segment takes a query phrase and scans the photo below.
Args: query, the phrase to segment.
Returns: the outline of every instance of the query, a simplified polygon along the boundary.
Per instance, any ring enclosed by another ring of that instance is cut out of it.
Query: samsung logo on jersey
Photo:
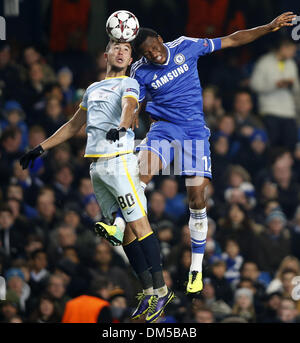
[[[182,74],[189,70],[189,68],[187,64],[186,63],[179,67],[178,67],[165,75],[161,77],[154,82],[151,83],[151,86],[155,89],[156,89],[162,86]]]

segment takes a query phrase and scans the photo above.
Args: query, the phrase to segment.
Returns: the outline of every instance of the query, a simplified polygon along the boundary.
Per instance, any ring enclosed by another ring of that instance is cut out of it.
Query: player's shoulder
[[[125,86],[129,85],[133,87],[139,88],[139,84],[138,84],[137,80],[132,77],[125,77],[127,78],[123,78],[122,83]]]
[[[180,36],[180,37],[170,42],[168,42],[165,44],[169,47],[167,48],[174,48],[178,46],[184,46],[189,45],[193,43],[197,43],[199,40],[199,38],[195,38],[184,36]]]
[[[144,57],[143,57],[139,59],[139,60],[132,64],[130,73],[130,77],[133,78],[134,78],[137,72],[141,72],[144,68],[145,67],[149,65],[149,61]]]
[[[87,87],[86,92],[90,91],[90,90],[95,88],[101,84],[101,81],[97,81],[95,82],[94,82]]]

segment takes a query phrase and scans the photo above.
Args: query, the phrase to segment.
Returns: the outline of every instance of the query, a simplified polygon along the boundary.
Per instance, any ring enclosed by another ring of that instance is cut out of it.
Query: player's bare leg
[[[124,234],[123,243],[122,242],[123,247],[129,244],[135,240],[136,239],[137,239],[136,235],[133,232],[130,226],[130,224],[127,224],[126,227]]]
[[[145,184],[146,185],[150,182],[154,175],[158,175],[159,172],[162,168],[162,164],[161,160],[158,155],[151,151],[145,150],[141,150],[138,155],[138,161],[139,165],[140,177],[141,182]]]
[[[191,241],[192,259],[187,287],[187,293],[196,294],[200,292],[203,288],[202,277],[202,264],[206,242],[207,231],[208,227],[206,211],[206,196],[205,198],[206,188],[211,181],[207,178],[197,176],[186,178],[186,185],[190,211],[190,216],[189,225],[191,236]]]

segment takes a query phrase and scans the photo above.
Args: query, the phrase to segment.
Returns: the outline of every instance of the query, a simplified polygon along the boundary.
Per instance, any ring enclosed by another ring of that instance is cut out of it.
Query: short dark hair
[[[18,134],[21,134],[21,132],[19,128],[17,127],[7,127],[3,132],[0,140],[0,144],[1,144],[6,141],[6,140],[10,138],[15,139]]]
[[[245,93],[249,95],[252,99],[252,95],[253,95],[250,89],[246,87],[242,87],[238,89],[237,89],[234,94],[235,98],[237,95],[244,94],[245,94]]]
[[[6,204],[1,204],[0,207],[0,213],[7,212],[9,212],[12,216],[13,214],[13,213],[10,207]]]
[[[110,283],[108,278],[104,276],[98,275],[91,281],[90,286],[90,290],[92,293],[96,293],[103,289],[104,289],[108,288]]]
[[[241,269],[240,267],[240,271],[244,271],[243,270],[246,264],[254,264],[257,269],[258,270],[259,270],[258,266],[256,262],[252,260],[245,260],[242,264]]]
[[[40,54],[41,54],[41,52],[39,48],[33,44],[28,44],[28,45],[24,47],[23,52],[24,52],[29,49],[31,49]]]
[[[31,259],[35,259],[36,258],[38,254],[45,254],[48,258],[46,251],[43,249],[38,249],[34,250],[31,254]]]
[[[222,266],[224,266],[226,269],[226,262],[223,260],[217,260],[211,264],[211,268]]]
[[[57,82],[50,82],[52,83],[47,83],[44,88],[43,92],[44,94],[49,93],[51,93],[53,89],[57,88],[61,89],[61,85]]]
[[[111,40],[110,39],[107,45],[106,44],[105,52],[108,52],[111,46],[111,44],[114,42]]]
[[[64,168],[68,168],[73,175],[74,175],[74,171],[72,165],[69,163],[64,163],[60,165],[59,165],[56,170],[54,174],[56,175],[61,172]]]
[[[241,288],[241,284],[244,282],[248,282],[252,284],[252,286],[256,287],[255,286],[255,283],[254,282],[251,278],[245,277],[241,277],[236,287],[238,288],[236,289]]]
[[[140,28],[137,36],[134,40],[133,43],[133,47],[136,52],[138,52],[140,48],[140,47],[145,41],[148,37],[154,37],[158,38],[159,36],[159,34],[155,31],[153,29],[147,28]]]

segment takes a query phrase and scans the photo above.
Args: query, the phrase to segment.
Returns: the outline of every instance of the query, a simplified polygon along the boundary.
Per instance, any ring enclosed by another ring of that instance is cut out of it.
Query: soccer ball
[[[128,11],[124,10],[120,10],[113,13],[108,19],[106,23],[106,29],[107,33],[112,40],[120,42],[129,42],[136,38],[139,28],[139,24],[138,20],[135,15]]]

